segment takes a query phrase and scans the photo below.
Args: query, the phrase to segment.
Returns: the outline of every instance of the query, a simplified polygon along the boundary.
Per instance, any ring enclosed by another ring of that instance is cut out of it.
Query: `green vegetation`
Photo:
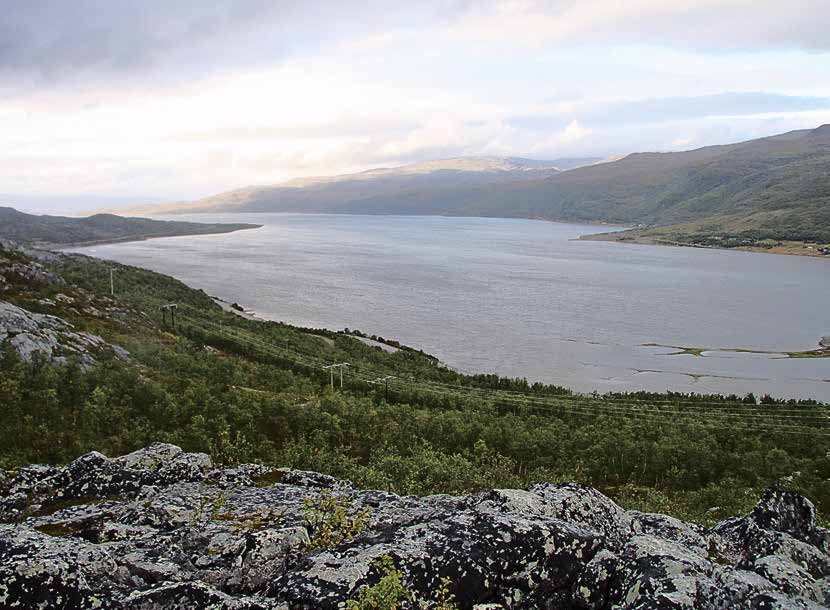
[[[513,215],[577,221],[596,221],[645,227],[633,234],[661,238],[665,240],[720,247],[759,246],[784,240],[830,244],[830,124],[813,130],[799,131],[727,146],[714,146],[686,152],[633,154],[613,163],[605,163],[566,172],[544,183],[519,187],[508,201],[520,202]],[[494,195],[479,204],[494,213],[498,205]]]
[[[323,491],[319,496],[313,499],[306,498],[304,504],[304,518],[310,534],[310,549],[332,548],[355,539],[365,530],[369,523],[370,510],[356,511],[347,499],[336,496],[327,491]]]
[[[348,600],[346,607],[349,610],[397,610],[405,603],[412,600],[413,596],[402,583],[402,574],[396,569],[392,560],[389,556],[384,555],[375,560],[373,567],[381,576],[379,581],[374,585],[361,588],[358,592],[357,600]]]
[[[359,486],[404,494],[459,493],[494,487],[522,487],[538,482],[571,480],[594,486],[625,505],[707,523],[749,510],[764,486],[782,485],[805,492],[826,516],[830,508],[830,471],[828,409],[811,401],[756,401],[754,397],[638,393],[582,396],[557,387],[490,375],[465,376],[438,365],[434,359],[411,349],[388,353],[342,334],[247,320],[221,310],[206,294],[160,274],[75,255],[49,265],[68,285],[16,283],[1,297],[30,309],[58,315],[131,351],[131,361],[102,361],[86,370],[73,361],[61,366],[22,362],[9,348],[0,354],[0,398],[5,422],[0,428],[0,468],[11,468],[30,463],[64,463],[91,449],[117,456],[157,441],[176,443],[188,451],[204,451],[222,463],[255,462],[313,470],[349,479]],[[331,389],[329,373],[319,367],[332,362],[350,362],[343,389]],[[177,328],[163,325],[157,306],[174,301],[180,305]],[[74,305],[39,306],[38,301],[59,291],[77,299]],[[79,303],[84,299],[110,304],[105,315],[88,315]],[[117,267],[117,300],[109,302],[109,267]],[[395,375],[386,396],[383,385],[369,383],[382,375]]]
[[[347,610],[396,610],[403,607],[408,602],[413,603],[414,607],[432,610],[459,610],[455,604],[455,597],[450,590],[451,579],[445,577],[441,579],[439,587],[431,601],[417,599],[403,583],[403,574],[397,570],[391,557],[384,555],[377,558],[373,563],[373,569],[380,577],[377,583],[360,588],[355,599],[349,600],[346,605]]]
[[[712,146],[684,152],[632,154],[613,162],[599,163],[555,174],[484,184],[479,179],[448,183],[411,179],[403,185],[385,180],[337,181],[305,188],[266,187],[246,189],[212,197],[195,204],[201,210],[232,212],[270,211],[503,217],[610,223],[640,228],[617,239],[645,236],[667,241],[706,246],[772,248],[779,240],[830,245],[830,124],[811,129],[724,146]]]
[[[260,225],[244,224],[209,224],[172,221],[162,221],[143,218],[129,218],[108,214],[98,214],[85,218],[29,215],[7,207],[0,207],[0,239],[10,239],[19,241],[66,245],[71,244],[85,244],[110,241],[126,241],[153,237],[223,233],[243,229],[256,228]]]
[[[457,606],[455,604],[455,596],[451,593],[450,588],[451,581],[447,576],[441,579],[438,591],[436,597],[436,602],[431,606],[432,610],[457,610]]]

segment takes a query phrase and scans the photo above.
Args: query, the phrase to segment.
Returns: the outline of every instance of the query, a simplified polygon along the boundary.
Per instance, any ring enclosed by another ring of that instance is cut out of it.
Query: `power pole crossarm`
[[[388,394],[389,380],[396,377],[392,375],[386,375],[388,376],[381,377],[369,382],[370,383],[375,384],[380,383],[384,383],[384,400],[388,400]]]
[[[337,363],[330,365],[324,366],[321,368],[330,370],[330,385],[333,392],[334,388],[334,370],[335,368],[339,369],[340,379],[340,385],[341,391],[344,383],[343,378],[343,369],[351,365],[348,363]]]

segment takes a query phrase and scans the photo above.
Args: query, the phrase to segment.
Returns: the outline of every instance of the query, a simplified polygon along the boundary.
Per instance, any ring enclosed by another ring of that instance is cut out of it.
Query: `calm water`
[[[558,383],[581,391],[646,389],[709,392],[749,392],[830,400],[830,359],[780,359],[715,351],[719,349],[799,350],[815,348],[821,335],[830,335],[830,261],[753,253],[573,241],[577,236],[598,231],[595,227],[524,220],[283,214],[197,215],[195,221],[249,221],[266,225],[261,229],[223,235],[171,238],[80,249],[86,253],[167,273],[226,300],[237,301],[265,317],[305,326],[360,329],[418,347],[465,371],[492,372]],[[667,354],[668,349],[642,346],[649,343],[713,349],[706,357]]]

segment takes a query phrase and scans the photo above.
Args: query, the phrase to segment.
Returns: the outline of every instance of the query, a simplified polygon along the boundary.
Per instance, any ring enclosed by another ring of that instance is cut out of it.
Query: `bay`
[[[689,392],[747,393],[830,400],[830,359],[798,359],[723,351],[737,348],[773,352],[814,349],[822,335],[830,335],[830,260],[730,251],[579,241],[577,237],[609,228],[518,219],[280,214],[211,214],[175,217],[204,222],[252,222],[265,225],[260,229],[219,235],[176,237],[75,249],[85,253],[163,272],[228,301],[237,301],[264,317],[303,326],[358,329],[417,347],[466,372],[491,372],[560,384],[579,391],[670,390]],[[662,346],[685,346],[709,350],[702,357]]]

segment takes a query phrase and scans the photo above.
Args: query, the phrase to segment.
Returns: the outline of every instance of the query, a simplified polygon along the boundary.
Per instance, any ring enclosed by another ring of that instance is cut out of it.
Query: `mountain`
[[[730,145],[712,146],[684,152],[630,154],[615,161],[584,160],[586,165],[516,159],[482,158],[453,159],[328,178],[303,179],[272,187],[253,187],[222,194],[190,204],[168,206],[167,212],[313,212],[383,214],[412,214],[536,218],[563,221],[593,222],[641,226],[639,233],[669,236],[680,241],[731,239],[737,244],[767,240],[794,240],[830,243],[830,124],[811,130],[802,130]]]
[[[258,228],[260,225],[238,223],[234,224],[209,224],[122,217],[110,214],[98,214],[85,218],[76,218],[27,214],[8,207],[0,207],[0,238],[26,242],[61,245],[80,244],[109,241],[123,241],[170,236],[224,233],[243,229]]]
[[[449,193],[512,183],[540,180],[580,166],[601,161],[595,158],[543,161],[512,157],[460,157],[456,158],[422,162],[394,168],[379,168],[358,173],[334,176],[300,178],[276,185],[247,187],[203,199],[196,202],[134,208],[129,211],[140,213],[229,212],[288,212],[333,213],[367,213],[441,213],[441,209],[428,203],[434,199],[442,199]],[[399,211],[398,206],[412,196],[417,196],[425,202],[415,211]]]
[[[509,185],[499,192],[479,193],[467,196],[465,212],[486,215],[505,215],[579,221],[594,221],[664,227],[658,233],[682,236],[707,235],[745,235],[753,239],[783,239],[830,242],[830,124],[811,130],[803,130],[726,146],[714,146],[686,152],[633,154],[615,162],[577,169],[546,180],[524,185]]]

